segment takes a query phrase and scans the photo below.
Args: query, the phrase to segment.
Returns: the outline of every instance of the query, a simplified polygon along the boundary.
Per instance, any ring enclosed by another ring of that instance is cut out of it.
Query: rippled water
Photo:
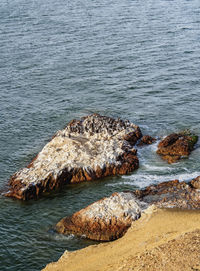
[[[141,126],[143,132],[160,137],[172,132],[188,128],[200,135],[199,113],[200,85],[199,73],[200,67],[200,0],[142,0],[117,0],[113,1],[81,0],[50,0],[46,1],[32,0],[1,0],[0,7],[0,188],[4,187],[11,174],[28,163],[57,130],[65,126],[71,119],[95,112],[110,116],[126,118]],[[55,193],[37,201],[24,202],[0,197],[0,270],[39,270],[49,262],[57,260],[66,249],[73,250],[95,243],[87,240],[77,239],[71,236],[64,237],[53,233],[52,228],[59,219],[74,212],[94,201],[115,191],[121,191],[176,178],[187,180],[200,174],[199,164],[200,160],[200,148],[196,149],[188,159],[173,165],[168,165],[155,154],[156,144],[139,150],[140,169],[130,175],[68,186],[60,193]]]

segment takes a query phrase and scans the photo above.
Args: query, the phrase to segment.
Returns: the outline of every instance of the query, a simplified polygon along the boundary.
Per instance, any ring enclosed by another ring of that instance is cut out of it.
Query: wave
[[[69,234],[65,235],[58,233],[52,229],[49,229],[47,235],[48,233],[48,238],[55,241],[66,241],[74,239],[76,237],[72,234]]]
[[[116,183],[106,184],[106,186],[117,187],[117,186],[126,185],[132,186],[140,188],[143,188],[151,184],[156,184],[162,182],[178,179],[180,181],[188,181],[200,175],[200,171],[196,171],[192,173],[186,172],[188,173],[176,174],[165,175],[145,174],[141,174],[125,176],[122,176],[122,179],[125,179],[125,181],[118,182]]]

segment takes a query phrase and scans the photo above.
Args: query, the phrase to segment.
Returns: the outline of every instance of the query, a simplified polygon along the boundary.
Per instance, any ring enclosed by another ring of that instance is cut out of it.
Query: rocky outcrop
[[[142,134],[139,127],[130,122],[94,114],[78,120],[74,120],[69,123],[65,129],[58,131],[52,139],[33,160],[27,167],[20,170],[13,175],[9,181],[10,189],[6,195],[20,199],[25,200],[39,197],[44,193],[60,187],[67,183],[73,183],[92,180],[118,174],[126,174],[138,168],[139,163],[134,146],[142,136]]]
[[[85,248],[74,252],[66,250],[58,262],[50,263],[42,271],[79,271],[77,270],[86,271],[137,271],[199,271],[200,239],[200,211],[163,210],[149,207],[139,220],[134,222],[134,224],[123,237],[116,242],[110,242]]]
[[[173,163],[177,161],[182,157],[188,157],[191,152],[193,149],[198,139],[198,137],[190,134],[184,133],[175,133],[166,137],[159,143],[157,152],[163,159],[168,161],[168,163]]]
[[[148,204],[154,204],[159,207],[164,208],[170,208],[193,209],[200,209],[200,176],[195,179],[187,183],[185,182],[179,182],[179,180],[175,180],[161,183],[156,185],[152,185],[145,188],[145,189],[133,191],[137,199],[144,202]]]
[[[148,135],[144,135],[141,139],[138,145],[139,146],[149,145],[154,143],[156,140],[157,139]]]
[[[165,182],[155,185],[150,185],[144,189],[131,192],[114,193],[110,197],[102,199],[75,213],[72,216],[63,218],[60,222],[58,222],[55,228],[58,233],[67,234],[74,234],[78,236],[83,236],[93,240],[104,241],[114,240],[124,235],[134,220],[137,220],[145,209],[151,205],[154,205],[160,208],[198,209],[200,209],[200,176],[187,183],[176,180]]]
[[[130,226],[132,222],[140,217],[141,213],[141,209],[137,202],[133,193],[131,192],[123,192],[119,193],[115,193],[108,197],[100,200],[77,212],[72,215],[72,216],[64,218],[56,225],[56,231],[63,234],[74,234],[78,236],[83,236],[93,240],[103,241],[107,241],[114,240],[122,236],[127,230]]]

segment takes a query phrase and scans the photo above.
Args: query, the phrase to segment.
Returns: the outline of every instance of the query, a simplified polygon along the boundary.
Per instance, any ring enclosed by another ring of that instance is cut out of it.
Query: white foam
[[[55,234],[50,235],[51,239],[55,240],[56,241],[66,241],[74,239],[75,237],[73,234],[65,235],[55,233]]]
[[[120,185],[125,185],[134,186],[139,188],[143,188],[151,184],[155,184],[163,182],[177,179],[180,181],[187,181],[197,177],[198,176],[200,176],[200,171],[196,171],[192,173],[188,172],[180,174],[170,174],[164,175],[148,174],[135,174],[127,176],[122,176],[122,179],[125,179],[125,181],[117,182],[113,184],[106,184],[106,186],[116,187]]]
[[[173,167],[161,166],[155,166],[148,164],[142,164],[141,167],[146,170],[155,171],[162,171],[160,170],[165,171],[173,171],[174,169]]]

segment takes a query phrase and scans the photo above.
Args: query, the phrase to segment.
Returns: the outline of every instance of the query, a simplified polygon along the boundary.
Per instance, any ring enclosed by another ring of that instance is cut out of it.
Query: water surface
[[[0,7],[0,170],[0,188],[4,187],[10,175],[20,168],[25,166],[46,143],[57,130],[62,128],[72,119],[96,112],[101,114],[128,119],[139,125],[144,133],[159,137],[188,128],[200,135],[199,113],[200,83],[199,75],[200,65],[200,2],[196,0],[156,0],[117,0],[113,1],[81,0],[50,0],[43,2],[36,0],[1,0]],[[66,249],[75,250],[94,243],[90,241],[57,235],[52,230],[53,225],[64,216],[69,215],[92,202],[113,192],[136,188],[176,178],[186,180],[199,175],[200,149],[196,148],[190,158],[169,166],[155,154],[156,144],[139,150],[140,169],[127,176],[110,178],[89,183],[67,186],[61,193],[57,192],[37,201],[26,202],[0,197],[0,256],[1,270],[38,271],[49,262],[57,260]]]

